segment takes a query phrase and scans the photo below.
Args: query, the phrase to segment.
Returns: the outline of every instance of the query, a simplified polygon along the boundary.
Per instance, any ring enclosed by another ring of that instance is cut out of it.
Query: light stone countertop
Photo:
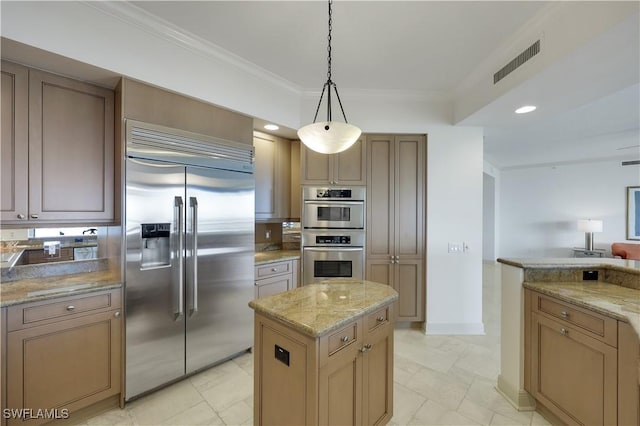
[[[255,253],[255,265],[259,265],[264,264],[281,261],[293,260],[300,259],[300,250],[273,250],[269,251],[261,251]]]
[[[387,285],[364,280],[348,279],[332,279],[301,287],[282,293],[251,301],[248,305],[258,313],[285,324],[304,334],[308,335],[314,338],[322,336],[362,316],[398,299],[398,293],[391,287]]]
[[[640,291],[608,283],[595,281],[571,282],[525,282],[523,283],[524,287],[565,301],[600,313],[607,316],[629,323],[640,337]]]
[[[551,269],[566,268],[570,269],[581,268],[603,268],[640,275],[640,261],[614,258],[538,258],[534,259],[524,258],[499,258],[498,262],[512,266],[523,268],[544,268]]]
[[[26,279],[0,283],[0,307],[2,307],[41,300],[73,295],[121,287],[122,283],[113,273],[107,270],[102,271]]]

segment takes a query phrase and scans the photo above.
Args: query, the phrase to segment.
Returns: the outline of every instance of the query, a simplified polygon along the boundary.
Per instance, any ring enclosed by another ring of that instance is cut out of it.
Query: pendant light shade
[[[361,130],[357,127],[351,124],[333,121],[334,122],[320,122],[307,125],[299,129],[297,133],[300,139],[308,148],[320,153],[327,154],[332,154],[341,152],[349,148],[357,141],[361,134]]]
[[[337,89],[336,85],[331,78],[331,41],[332,19],[332,0],[328,0],[328,7],[329,14],[328,27],[329,31],[328,40],[328,65],[327,80],[324,84],[314,118],[314,122],[299,129],[297,133],[302,143],[310,149],[323,154],[333,154],[341,152],[349,148],[357,141],[361,134],[361,130],[354,125],[348,124]],[[332,97],[332,90],[334,91],[345,122],[332,121],[331,101]],[[316,122],[317,117],[325,92],[327,93],[327,119],[323,122]]]

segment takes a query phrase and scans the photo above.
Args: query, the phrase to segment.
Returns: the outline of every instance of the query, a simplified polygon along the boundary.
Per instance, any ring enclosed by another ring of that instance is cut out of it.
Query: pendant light
[[[331,46],[332,14],[332,0],[328,0],[328,5],[328,65],[327,80],[324,84],[314,118],[314,122],[299,129],[297,133],[302,143],[310,149],[317,152],[325,154],[332,154],[341,152],[352,146],[358,139],[361,134],[361,130],[357,127],[347,123],[346,116],[338,93],[336,84],[332,81],[331,66]],[[331,94],[332,88],[337,99],[345,122],[332,121],[331,100]],[[323,122],[316,122],[318,114],[325,92],[327,93],[327,120]]]

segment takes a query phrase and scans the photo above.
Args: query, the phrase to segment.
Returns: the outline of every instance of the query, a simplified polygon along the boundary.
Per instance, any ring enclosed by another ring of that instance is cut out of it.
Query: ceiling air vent
[[[540,40],[537,40],[536,42],[526,49],[515,58],[502,68],[494,74],[494,84],[495,84],[504,78],[509,74],[540,52]]]

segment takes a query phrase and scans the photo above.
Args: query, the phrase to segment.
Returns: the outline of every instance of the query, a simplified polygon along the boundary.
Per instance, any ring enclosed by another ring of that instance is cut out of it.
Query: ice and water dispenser
[[[171,259],[170,244],[170,235],[171,223],[153,223],[151,224],[141,224],[142,247],[141,254],[141,269],[154,268],[166,266],[170,266]]]

